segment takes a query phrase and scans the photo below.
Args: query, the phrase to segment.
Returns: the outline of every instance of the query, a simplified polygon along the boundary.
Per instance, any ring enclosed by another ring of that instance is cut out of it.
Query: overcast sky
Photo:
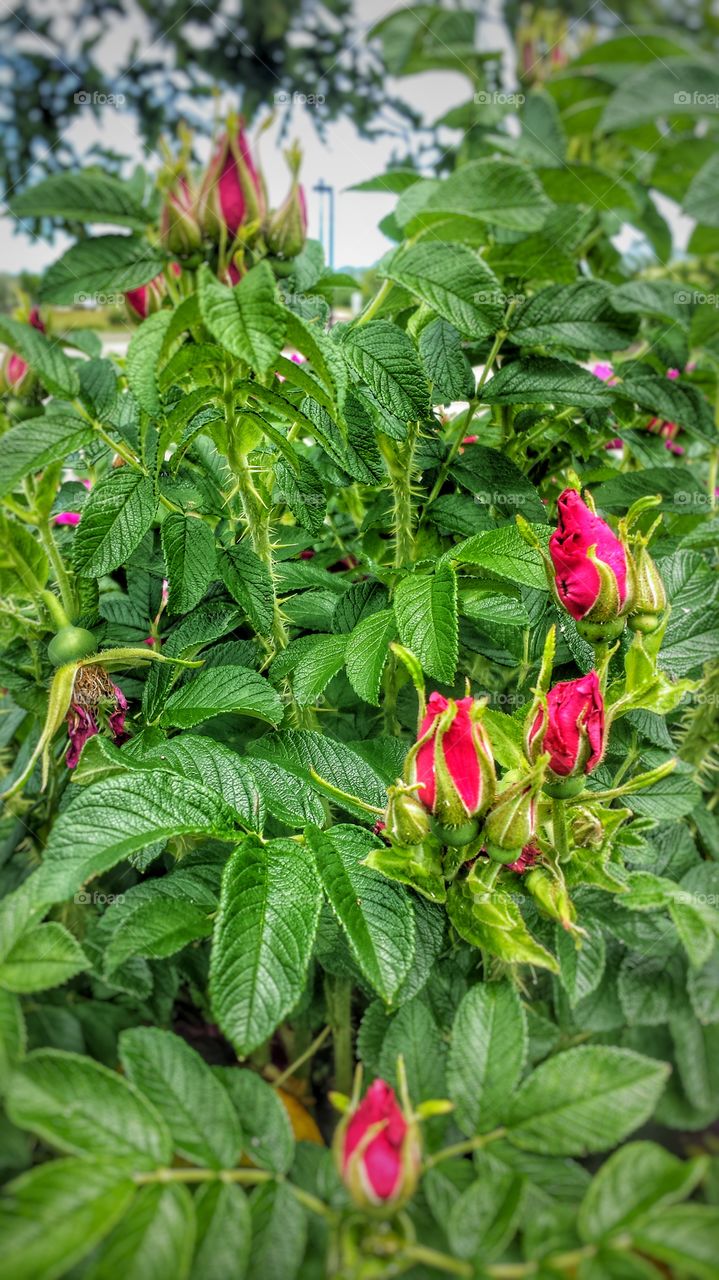
[[[303,179],[308,190],[310,235],[319,235],[319,197],[310,190],[321,179],[334,186],[337,194],[335,265],[372,265],[390,245],[376,225],[392,209],[396,198],[377,194],[351,194],[345,188],[385,170],[393,148],[393,139],[363,140],[347,119],[328,126],[326,141],[319,139],[311,119],[311,108],[295,106],[290,135],[299,137],[304,150]],[[467,100],[470,90],[468,79],[456,73],[431,72],[388,83],[388,95],[401,95],[430,122],[452,106]],[[142,145],[134,130],[134,118],[120,107],[106,107],[98,121],[90,106],[72,126],[71,139],[80,148],[96,142],[142,160]],[[0,219],[0,261],[4,270],[42,270],[57,257],[70,241],[58,238],[53,246],[18,231],[12,218],[7,214]],[[117,23],[108,32],[96,51],[99,63],[113,69],[123,67],[133,39],[142,38],[144,19],[138,12],[136,23]],[[261,156],[273,204],[280,204],[289,181],[277,136],[280,121],[262,137]],[[403,0],[355,0],[361,29],[367,32],[380,17],[406,6]],[[504,48],[507,52],[507,70],[512,65],[506,36],[497,20],[488,19],[480,28],[484,48]],[[23,47],[31,49],[36,38],[28,33],[22,40]],[[79,38],[77,33],[68,32],[68,40]],[[155,58],[160,50],[156,45],[151,51]],[[52,0],[52,8],[62,0]]]

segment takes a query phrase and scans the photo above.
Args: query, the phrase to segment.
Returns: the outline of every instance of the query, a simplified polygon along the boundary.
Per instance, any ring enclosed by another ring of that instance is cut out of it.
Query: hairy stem
[[[558,863],[566,863],[570,856],[570,850],[565,803],[563,799],[553,798],[552,803],[552,824]]]
[[[352,982],[347,979],[328,976],[326,982],[326,995],[333,1036],[334,1056],[334,1087],[340,1093],[351,1094],[354,1067],[352,1016]]]
[[[60,553],[48,523],[44,521],[38,525],[38,533],[39,539],[50,563],[59,590],[63,608],[67,616],[68,621],[73,621],[77,613],[77,603],[74,590]]]

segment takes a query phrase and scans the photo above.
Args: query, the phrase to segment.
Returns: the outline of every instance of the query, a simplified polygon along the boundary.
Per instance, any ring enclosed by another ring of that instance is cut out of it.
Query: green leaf
[[[410,236],[447,216],[455,215],[523,232],[537,231],[542,227],[552,206],[534,173],[522,164],[510,159],[481,159],[464,164],[448,177],[436,181],[414,183],[400,199],[395,215],[406,234]]]
[[[491,449],[477,443],[465,448],[464,454],[453,463],[450,473],[473,495],[475,502],[496,508],[501,515],[513,520],[518,513],[528,520],[538,523],[546,523],[546,512],[535,486],[525,477],[519,468],[499,450]]]
[[[477,254],[464,245],[421,241],[397,251],[383,266],[383,275],[408,289],[465,337],[477,339],[493,335],[501,325],[504,312],[504,299],[498,279]]]
[[[210,936],[212,929],[212,923],[205,910],[188,901],[161,899],[141,903],[125,921],[105,951],[105,964],[109,973],[134,955],[152,959],[158,959],[176,954],[190,942]]]
[[[14,994],[0,990],[0,1093],[4,1093],[11,1076],[24,1055],[26,1046],[26,1030],[21,1003]]]
[[[237,286],[230,287],[220,283],[205,263],[198,274],[198,288],[201,316],[211,334],[230,354],[242,360],[264,375],[270,371],[284,344],[286,328],[285,313],[277,298],[274,278],[268,263],[261,262],[245,274]]]
[[[393,609],[386,609],[366,616],[357,625],[348,638],[345,656],[346,669],[348,680],[359,697],[375,706],[380,706],[379,695],[381,679],[389,654],[389,645],[397,636],[397,624]]]
[[[144,240],[130,236],[106,235],[81,240],[69,248],[62,257],[49,268],[43,278],[40,291],[40,300],[58,305],[75,305],[97,296],[133,290],[149,282],[162,272],[166,262],[165,254],[161,250]]]
[[[191,1163],[212,1168],[232,1168],[236,1163],[242,1144],[242,1135],[235,1110],[223,1086],[197,1052],[179,1036],[156,1027],[134,1027],[123,1032],[119,1040],[120,1057],[128,1079],[153,1103],[169,1129],[175,1150]]]
[[[15,1124],[33,1131],[51,1145],[70,1154],[132,1158],[142,1169],[169,1163],[172,1149],[169,1134],[159,1114],[147,1099],[121,1076],[89,1058],[59,1050],[47,1049],[34,1051],[22,1063],[12,1080],[6,1103],[8,1114]]]
[[[522,1004],[514,987],[507,982],[492,982],[475,986],[467,992],[459,1006],[453,1023],[448,1066],[449,1095],[455,1104],[457,1124],[469,1136],[494,1128],[512,1096],[521,1077],[527,1053],[527,1031]]]
[[[252,1224],[252,1241],[249,1270],[250,1276],[286,1280],[295,1280],[304,1256],[307,1237],[307,1224],[304,1210],[295,1198],[287,1184],[270,1182],[256,1189],[249,1200]]]
[[[191,1280],[226,1280],[229,1275],[235,1280],[244,1280],[249,1259],[251,1243],[251,1224],[248,1200],[242,1189],[235,1184],[215,1182],[200,1187],[194,1201],[197,1224],[197,1241],[191,1273]]]
[[[195,1231],[195,1216],[192,1196],[187,1188],[178,1184],[166,1186],[156,1184],[140,1188],[134,1200],[95,1255],[88,1270],[83,1273],[84,1280],[115,1280],[120,1275],[129,1280],[148,1280],[152,1277],[172,1276],[174,1280],[187,1280],[192,1259]]]
[[[429,388],[427,379],[411,340],[407,334],[389,321],[377,320],[349,331],[341,349],[359,377],[368,385],[382,405],[403,422],[425,417],[429,409]]]
[[[695,175],[690,184],[682,203],[685,213],[707,226],[719,226],[719,216],[717,212],[717,205],[719,201],[719,157],[712,155]]]
[[[700,1162],[684,1162],[653,1142],[638,1141],[626,1145],[611,1155],[593,1179],[581,1204],[577,1223],[582,1241],[594,1242],[628,1231],[650,1211],[686,1198],[692,1191],[702,1173]]]
[[[405,576],[397,586],[394,601],[394,610],[401,641],[416,655],[427,674],[446,683],[452,683],[455,676],[458,652],[457,586],[455,574],[449,565],[441,565],[432,576],[423,576],[417,573]]]
[[[610,405],[614,397],[613,389],[582,367],[565,360],[537,356],[511,361],[495,372],[482,391],[482,401],[486,404],[537,404],[573,406],[580,408],[599,408]]]
[[[389,879],[413,888],[430,902],[441,903],[446,902],[446,889],[441,857],[441,850],[437,844],[428,840],[424,845],[403,848],[395,844],[391,846],[383,845],[372,850],[365,860],[365,864]]]
[[[649,1118],[664,1088],[669,1070],[665,1064],[625,1049],[597,1045],[576,1047],[556,1055],[540,1065],[520,1087],[509,1109],[506,1121],[511,1141],[522,1148],[548,1154],[568,1156],[603,1151],[616,1145]]]
[[[634,1246],[652,1258],[662,1261],[699,1280],[716,1280],[716,1261],[719,1254],[719,1213],[716,1206],[692,1203],[664,1208],[635,1227],[632,1236]]]
[[[295,1151],[295,1141],[288,1113],[277,1091],[253,1071],[232,1067],[217,1067],[212,1070],[221,1081],[229,1096],[235,1109],[242,1129],[245,1153],[257,1167],[279,1175],[288,1173],[293,1163]]]
[[[614,310],[611,304],[611,287],[602,281],[581,281],[567,286],[551,286],[542,290],[527,301],[512,317],[510,326],[512,339],[522,346],[557,346],[576,349],[581,352],[611,352],[623,349],[629,345],[638,327],[635,317]]]
[[[327,503],[325,488],[319,475],[310,462],[303,456],[297,456],[298,470],[294,470],[284,458],[279,458],[275,467],[274,479],[281,499],[288,507],[300,525],[314,536],[320,533],[324,525]]]
[[[83,508],[82,519],[74,538],[73,561],[76,572],[82,577],[100,577],[125,563],[139,544],[152,523],[157,503],[151,478],[127,466],[113,470],[94,487]]]
[[[28,528],[0,512],[0,594],[10,597],[32,598],[45,588],[49,575],[49,562],[46,553]],[[7,434],[2,439],[7,440]]]
[[[715,102],[719,89],[719,77],[713,67],[694,58],[672,58],[670,62],[660,58],[628,75],[623,75],[616,90],[608,100],[600,122],[602,132],[633,129],[645,122],[654,125],[658,117],[676,117],[706,115],[708,103]]]
[[[415,922],[408,895],[401,887],[387,881],[362,863],[376,844],[376,838],[362,828],[339,825],[326,832],[309,828],[308,841],[315,858],[324,889],[334,912],[347,937],[352,953],[371,986],[387,1003],[391,1003],[409,971],[415,952]]]
[[[52,921],[34,927],[20,937],[0,965],[0,986],[11,991],[24,994],[43,990],[61,985],[90,966],[88,959],[73,935],[60,923]]]
[[[213,836],[230,840],[237,835],[236,814],[219,797],[190,781],[158,771],[145,774],[136,773],[106,779],[81,791],[56,820],[45,850],[43,863],[33,880],[38,901],[61,901],[75,893],[86,880],[109,869],[122,859],[160,841],[184,834]]]
[[[263,1043],[293,1008],[302,993],[317,926],[321,897],[313,863],[304,847],[288,840],[276,840],[263,844],[249,836],[240,843],[227,864],[223,878],[220,906],[216,921],[210,973],[210,997],[217,1022],[240,1056],[246,1055]]]
[[[79,222],[113,224],[141,229],[150,220],[147,212],[136,198],[130,186],[114,176],[88,170],[75,173],[53,174],[14,196],[9,203],[12,213],[18,218],[56,217]]]
[[[344,635],[327,635],[313,638],[313,642],[303,654],[294,669],[292,682],[295,699],[300,706],[313,704],[322,693],[329,682],[344,666],[348,637]]]
[[[447,555],[459,563],[478,565],[494,575],[539,590],[548,590],[547,578],[541,556],[537,550],[525,542],[515,524],[497,529],[485,530],[451,548]],[[548,542],[551,530],[545,525],[532,525],[532,531],[544,545]]]
[[[557,971],[557,963],[551,953],[536,940],[529,931],[512,894],[496,887],[489,891],[473,886],[469,880],[454,882],[448,891],[447,908],[450,919],[457,931],[465,940],[510,964],[526,963]]]
[[[14,1280],[59,1280],[96,1246],[120,1218],[135,1194],[135,1186],[129,1173],[116,1162],[67,1159],[47,1162],[22,1175],[4,1188],[6,1194],[0,1201],[0,1235],[3,1241],[3,1265],[6,1275]]]
[[[409,1094],[415,1107],[422,1102],[443,1098],[446,1094],[445,1071],[446,1048],[437,1025],[427,1005],[418,998],[406,1003],[393,1018],[383,1042],[379,1066],[381,1077],[399,1089],[398,1058],[403,1057]]]
[[[164,727],[190,728],[217,715],[231,712],[257,718],[276,725],[281,722],[284,712],[282,702],[268,680],[255,671],[239,666],[219,666],[202,671],[173,692],[167,700],[158,721]]]
[[[596,990],[604,974],[606,959],[606,946],[604,936],[599,927],[592,928],[589,922],[584,922],[585,934],[578,940],[558,923],[555,929],[555,949],[559,962],[560,970],[559,977],[572,1007]]]
[[[435,393],[449,401],[469,399],[474,393],[475,379],[471,364],[462,347],[459,332],[445,320],[438,319],[423,327],[419,340],[420,356]]]
[[[510,1171],[493,1168],[483,1169],[480,1177],[458,1197],[451,1210],[447,1227],[449,1241],[453,1252],[462,1258],[471,1259],[479,1256],[483,1260],[489,1260],[500,1255],[510,1242],[519,1225],[524,1193],[524,1179]]]
[[[0,342],[6,344],[10,350],[21,356],[51,394],[71,399],[78,394],[80,384],[77,370],[63,351],[58,339],[51,339],[31,325],[18,321],[3,315],[0,319]]]
[[[254,629],[261,635],[267,635],[271,630],[274,616],[275,598],[272,578],[266,566],[246,542],[240,542],[230,547],[219,549],[218,564],[220,575],[230,595],[245,611]]]
[[[162,546],[169,584],[168,612],[173,613],[186,613],[199,603],[215,573],[215,545],[214,536],[210,526],[200,519],[185,516],[181,513],[169,512],[163,522],[161,528]]]
[[[162,310],[146,318],[136,330],[129,344],[126,360],[126,369],[129,386],[140,406],[152,417],[157,417],[161,412],[162,407],[158,383],[158,367],[172,319],[173,312],[166,310]]]
[[[378,774],[351,746],[314,731],[300,730],[290,730],[270,735],[247,744],[250,758],[259,757],[270,761],[306,780],[310,779],[310,770],[314,770],[320,777],[347,794],[356,796],[368,804],[383,807],[386,803],[386,784]],[[366,821],[366,811],[343,800],[343,808]],[[312,783],[323,794],[319,784]]]
[[[206,736],[184,733],[165,740],[151,749],[144,749],[140,758],[137,741],[133,742],[132,757],[126,751],[121,756],[125,769],[141,762],[151,768],[177,773],[202,787],[205,791],[213,793],[217,799],[232,807],[244,824],[255,830],[261,829],[264,813],[258,786],[248,761],[236,752]]]

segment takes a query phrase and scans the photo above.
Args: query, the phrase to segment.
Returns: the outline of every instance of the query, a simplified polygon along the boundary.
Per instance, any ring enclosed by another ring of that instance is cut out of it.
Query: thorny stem
[[[386,464],[393,496],[394,508],[393,522],[395,539],[395,568],[413,562],[415,551],[413,523],[412,476],[414,453],[418,431],[418,424],[415,420],[409,425],[406,440],[401,443],[388,441],[385,445],[380,438],[380,446]]]
[[[333,1036],[334,1054],[334,1087],[338,1093],[351,1094],[354,1063],[353,1058],[352,1013],[352,982],[348,979],[328,976],[326,980],[326,994]]]

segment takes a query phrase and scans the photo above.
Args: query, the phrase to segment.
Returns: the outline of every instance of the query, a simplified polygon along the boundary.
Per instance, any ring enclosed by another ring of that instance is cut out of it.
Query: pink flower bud
[[[3,371],[3,377],[7,390],[18,392],[28,373],[29,367],[25,360],[15,352],[8,351],[5,358]],[[37,307],[32,307],[28,316],[28,323],[41,333],[45,333],[46,329]]]
[[[254,164],[246,134],[241,125],[231,127],[223,134],[203,180],[199,201],[200,221],[205,232],[215,238],[219,238],[223,225],[230,240],[234,240],[242,224],[262,219],[265,209],[265,198],[261,178]]]
[[[355,1203],[363,1208],[384,1207],[395,1209],[411,1195],[416,1185],[420,1167],[420,1149],[415,1125],[405,1117],[391,1086],[378,1078],[369,1088],[362,1102],[342,1120],[335,1136],[335,1151],[341,1175]]]
[[[606,522],[592,512],[575,489],[565,489],[558,499],[558,526],[549,541],[549,549],[555,573],[555,587],[560,601],[575,620],[602,623],[614,621],[623,616],[631,607],[633,590],[632,569],[625,547]]]
[[[79,524],[81,517],[79,513],[71,512],[60,512],[54,518],[54,524],[60,526],[76,526]]]
[[[605,747],[605,722],[604,703],[596,671],[592,671],[579,679],[557,683],[547,693],[546,708],[540,707],[528,731],[528,754],[532,760],[544,752],[550,755],[548,769],[556,776],[562,778],[590,773],[600,763]]]
[[[421,783],[417,793],[418,798],[440,823],[447,827],[460,826],[482,813],[492,800],[496,779],[491,745],[480,723],[482,707],[470,697],[449,701],[436,691],[429,698],[427,712],[420,727],[417,745],[408,756],[409,782]]]
[[[159,275],[149,283],[125,292],[125,299],[132,318],[136,317],[143,320],[160,309],[165,292],[165,283],[163,275]]]

